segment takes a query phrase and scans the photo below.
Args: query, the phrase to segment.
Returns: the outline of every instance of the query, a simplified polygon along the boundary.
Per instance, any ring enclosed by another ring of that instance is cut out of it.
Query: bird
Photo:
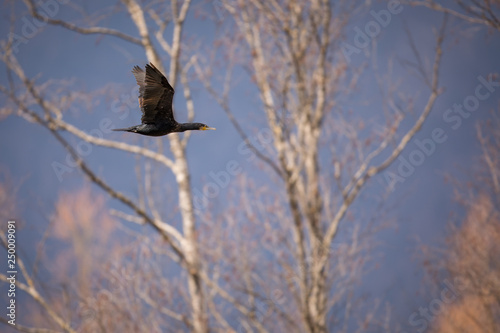
[[[174,94],[174,90],[164,75],[151,63],[151,62],[145,66],[145,71],[138,66],[134,66],[132,72],[139,87],[139,105],[142,111],[141,124],[126,128],[112,129],[115,131],[122,131],[131,132],[148,136],[163,136],[171,133],[188,131],[189,130],[216,130],[202,123],[178,123],[175,119],[173,114],[172,103]]]

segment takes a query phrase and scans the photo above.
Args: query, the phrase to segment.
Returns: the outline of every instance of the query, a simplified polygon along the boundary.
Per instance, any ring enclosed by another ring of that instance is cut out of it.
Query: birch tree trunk
[[[200,263],[192,198],[189,170],[185,152],[186,143],[190,135],[186,135],[186,140],[181,141],[178,134],[171,134],[169,138],[171,151],[174,157],[172,161],[160,156],[153,157],[163,160],[175,176],[178,188],[178,199],[182,220],[182,236],[167,225],[162,225],[162,228],[166,228],[175,235],[179,245],[175,248],[186,271],[188,284],[190,305],[192,310],[192,327],[195,332],[208,332],[206,310],[202,283],[200,277]],[[120,32],[109,29],[96,27],[88,28],[81,28],[63,21],[42,17],[39,13],[35,4],[32,0],[24,0],[34,17],[52,24],[62,26],[77,33],[87,34],[100,33],[113,35],[135,43],[143,47],[148,61],[152,63],[165,74],[165,69],[151,38],[152,35],[148,27],[142,5],[135,0],[121,0],[138,30],[139,38],[130,37]],[[170,84],[175,88],[180,68],[180,58],[182,46],[182,35],[184,24],[191,2],[187,0],[179,4],[177,0],[172,0],[170,4],[172,18],[174,26],[170,45],[163,37],[163,32],[167,23],[166,19],[161,19],[154,15],[159,25],[159,29],[156,35],[165,52],[169,55],[170,63],[168,77]],[[58,126],[68,129],[95,143],[116,147],[121,145],[100,140],[87,136],[68,125],[61,122]],[[188,107],[190,114],[194,111],[191,103]],[[110,188],[103,187],[110,192]]]
[[[340,258],[332,258],[331,246],[337,234],[340,224],[369,179],[385,170],[398,156],[422,125],[431,110],[438,95],[438,74],[444,30],[442,28],[436,44],[436,52],[429,82],[430,92],[427,103],[413,127],[398,138],[395,134],[404,115],[403,110],[397,110],[386,119],[386,126],[378,146],[371,147],[354,158],[354,163],[348,163],[350,152],[341,157],[333,152],[328,159],[335,161],[334,165],[320,164],[319,152],[322,147],[320,139],[327,143],[338,140],[350,125],[343,121],[342,114],[337,108],[337,99],[344,93],[350,93],[342,89],[350,86],[345,58],[341,56],[341,43],[348,23],[356,6],[356,2],[341,1],[333,3],[327,0],[305,1],[295,0],[283,2],[269,1],[239,1],[222,1],[223,6],[238,29],[234,34],[232,49],[246,49],[251,56],[233,60],[235,66],[240,65],[248,69],[255,82],[267,123],[273,135],[273,150],[266,156],[259,156],[281,179],[289,212],[289,227],[293,231],[295,250],[293,254],[299,269],[294,275],[298,277],[299,292],[296,296],[302,320],[303,329],[308,332],[327,332],[327,317],[332,305],[328,303],[330,297],[331,263]],[[354,148],[363,146],[357,133],[349,134],[348,146]],[[339,132],[328,137],[324,136],[326,122]],[[391,151],[386,149],[390,140],[398,140],[398,144]],[[220,95],[217,99],[233,118],[227,104]],[[326,180],[331,180],[338,192],[333,194]],[[376,164],[372,162],[376,156],[385,156],[382,163]],[[247,135],[240,132],[244,140],[251,146]]]
[[[169,138],[171,150],[174,156],[174,165],[172,169],[178,185],[178,196],[183,225],[184,238],[182,243],[182,247],[186,260],[188,280],[192,311],[193,328],[195,332],[208,332],[204,296],[199,272],[200,268],[199,254],[196,236],[195,221],[191,191],[189,170],[185,152],[185,145],[181,142],[178,134],[172,134]],[[172,0],[171,5],[174,27],[170,52],[170,68],[168,78],[171,85],[176,86],[179,69],[183,25],[190,5],[190,0],[184,1],[179,9],[177,0]],[[149,62],[154,64],[165,74],[165,69],[152,43],[143,12],[139,4],[134,0],[122,0],[128,9],[129,13],[137,28]]]

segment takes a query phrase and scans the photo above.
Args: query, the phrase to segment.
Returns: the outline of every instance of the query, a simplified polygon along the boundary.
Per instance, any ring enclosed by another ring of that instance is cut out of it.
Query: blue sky
[[[380,265],[363,284],[362,290],[393,305],[394,321],[405,327],[408,316],[419,306],[427,304],[429,299],[421,296],[421,265],[415,257],[418,241],[434,244],[442,239],[449,214],[458,208],[452,197],[452,186],[444,182],[444,175],[463,177],[465,171],[476,165],[480,151],[475,136],[475,124],[490,117],[488,111],[499,106],[500,89],[495,90],[456,130],[443,120],[444,113],[456,103],[462,103],[466,97],[473,94],[479,82],[478,77],[498,72],[500,55],[499,34],[452,19],[449,25],[451,33],[445,44],[440,77],[445,90],[422,129],[414,138],[421,141],[432,137],[433,129],[442,128],[447,138],[404,182],[398,184],[387,200],[396,226],[380,234],[381,245],[378,249],[382,258]],[[43,27],[25,44],[20,45],[17,55],[28,76],[38,76],[38,82],[54,79],[72,80],[71,88],[91,92],[112,85],[127,94],[134,90],[135,83],[130,70],[135,65],[145,66],[146,60],[143,51],[135,45],[110,37],[82,36],[58,27]],[[43,231],[46,222],[40,212],[49,212],[60,191],[78,188],[84,179],[80,171],[64,174],[61,182],[53,169],[53,162],[64,163],[67,153],[44,129],[13,115],[0,121],[0,167],[8,171],[14,183],[18,184],[19,218],[25,221],[30,238]],[[192,92],[197,113],[195,120],[216,127],[217,131],[194,133],[187,150],[193,188],[201,189],[210,179],[208,173],[225,170],[228,161],[235,160],[252,176],[265,178],[237,149],[242,141],[221,110],[200,85],[196,83]],[[416,111],[423,105],[427,93],[419,81],[398,64],[399,60],[412,57],[403,23],[409,28],[421,53],[428,57],[434,48],[433,29],[439,26],[441,16],[424,9],[405,7],[380,34],[376,56],[381,73],[387,72],[387,59],[394,58],[394,77],[400,79],[402,92],[422,91],[422,98],[416,99]],[[91,167],[111,184],[132,197],[138,195],[133,168],[127,167],[135,162],[123,153],[104,148],[93,147],[86,159]],[[140,110],[130,106],[130,114],[120,120],[120,114],[112,111],[112,103],[122,97],[109,96],[97,98],[89,113],[83,107],[67,112],[64,119],[88,131],[98,129],[101,119],[109,119],[114,127],[125,127],[140,123]],[[232,106],[247,130],[259,131],[264,123],[255,109],[259,107],[255,89],[242,72],[240,81],[231,94]],[[373,73],[370,68],[363,76],[358,89],[362,99],[371,103],[362,106],[357,92],[344,101],[346,106],[367,114],[381,110],[377,102],[380,98]],[[198,17],[196,8],[190,12],[185,35],[209,48],[217,30],[212,21]],[[125,12],[103,20],[100,24],[124,30],[136,37],[136,32]],[[113,132],[104,134],[105,138],[152,144],[162,139],[166,144],[169,139],[134,137]],[[10,7],[3,3],[0,39],[4,40],[9,32]],[[115,5],[114,1],[87,1],[82,5],[89,13],[95,9]],[[55,16],[70,21],[76,15],[69,5],[61,5]],[[180,122],[186,119],[182,93],[175,95],[177,117]],[[367,13],[359,15],[352,27],[364,27],[372,18]],[[16,16],[29,20],[26,9],[20,1],[15,3]],[[215,200],[220,205],[224,205],[226,193],[238,185],[233,181]],[[14,21],[14,32],[21,33],[27,21],[22,19]],[[353,57],[353,65],[373,59],[359,53]],[[402,154],[405,159],[417,148],[414,139]],[[370,207],[373,193],[367,192],[359,205]],[[0,83],[6,84],[5,67],[0,64]],[[195,4],[201,8],[215,14],[212,4]],[[380,176],[371,181],[386,185],[384,178]],[[353,41],[353,29],[346,37],[346,41]],[[397,172],[397,161],[388,171]],[[110,199],[110,207],[121,207]],[[384,7],[380,4],[374,4],[375,11]]]

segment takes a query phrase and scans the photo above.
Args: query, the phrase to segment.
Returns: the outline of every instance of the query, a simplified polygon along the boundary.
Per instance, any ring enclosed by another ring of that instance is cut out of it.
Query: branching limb
[[[226,114],[231,123],[238,133],[241,138],[257,157],[270,166],[275,173],[282,178],[283,176],[282,172],[280,169],[272,159],[265,155],[251,143],[248,136],[245,132],[242,127],[234,116],[231,110],[227,99],[229,90],[229,84],[231,77],[231,68],[227,70],[224,85],[222,96],[219,95],[212,86],[208,77],[204,74],[197,60],[195,62],[194,67],[200,80],[204,85],[206,90],[209,92]]]
[[[429,8],[436,11],[451,15],[470,23],[485,25],[500,30],[500,16],[492,8],[489,0],[484,0],[482,5],[477,1],[474,6],[464,4],[463,1],[457,0],[456,3],[465,10],[465,14],[451,8],[442,5],[433,0],[419,1],[410,0],[401,2],[415,6],[421,6]],[[480,10],[475,12],[474,7]]]
[[[130,199],[121,193],[113,189],[93,172],[80,157],[73,147],[60,135],[54,127],[53,123],[44,121],[38,114],[28,109],[12,92],[9,97],[15,102],[22,111],[41,125],[49,130],[68,152],[74,160],[77,165],[89,178],[93,182],[100,187],[112,197],[117,199],[130,208],[138,215],[142,218],[162,235],[166,242],[171,245],[174,251],[178,256],[181,262],[184,262],[184,255],[179,246],[171,237],[173,235],[182,245],[183,239],[176,230],[172,235],[171,233],[174,228],[165,223],[153,219],[142,209],[138,206]]]
[[[432,109],[437,98],[440,93],[438,85],[439,71],[442,53],[442,46],[444,38],[446,23],[446,17],[445,17],[438,36],[435,56],[432,73],[432,77],[431,92],[423,111],[411,129],[403,136],[398,144],[388,157],[379,165],[370,167],[363,177],[358,178],[355,182],[345,201],[342,204],[327,230],[326,234],[323,241],[323,246],[327,248],[333,239],[337,231],[339,222],[344,216],[348,208],[357,196],[367,181],[375,175],[380,173],[392,164],[414,136],[421,128]]]
[[[87,28],[76,26],[78,25],[61,20],[49,18],[40,14],[33,0],[23,0],[29,10],[31,15],[42,22],[46,21],[50,24],[63,27],[69,30],[82,34],[92,34],[107,35],[114,36],[138,45],[142,46],[141,40],[126,34],[118,30],[113,29],[104,27],[87,27]]]
[[[64,320],[61,316],[56,313],[51,305],[47,303],[43,297],[39,293],[34,284],[32,279],[24,267],[24,263],[22,259],[18,255],[16,258],[17,263],[21,270],[23,276],[27,282],[27,284],[22,282],[18,279],[14,280],[17,287],[25,292],[39,304],[40,304],[54,322],[65,332],[72,333],[76,333],[76,331],[72,328],[70,323]],[[3,247],[7,248],[7,240],[4,234],[0,234],[0,239]],[[0,273],[0,280],[6,283],[10,283],[8,277],[5,275]],[[2,318],[2,322],[5,322],[3,316]],[[50,333],[50,330],[46,331]],[[18,326],[16,323],[16,327]]]

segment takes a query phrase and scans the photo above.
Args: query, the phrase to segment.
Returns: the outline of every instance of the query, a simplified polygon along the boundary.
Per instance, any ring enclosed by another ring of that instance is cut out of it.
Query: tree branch
[[[140,39],[131,36],[114,29],[102,27],[87,27],[89,28],[80,27],[74,24],[65,21],[49,18],[45,16],[40,15],[35,5],[33,0],[23,0],[30,12],[32,16],[39,20],[48,22],[50,24],[63,27],[69,30],[74,31],[81,34],[94,34],[107,35],[114,36],[129,42],[142,46],[142,43]]]

